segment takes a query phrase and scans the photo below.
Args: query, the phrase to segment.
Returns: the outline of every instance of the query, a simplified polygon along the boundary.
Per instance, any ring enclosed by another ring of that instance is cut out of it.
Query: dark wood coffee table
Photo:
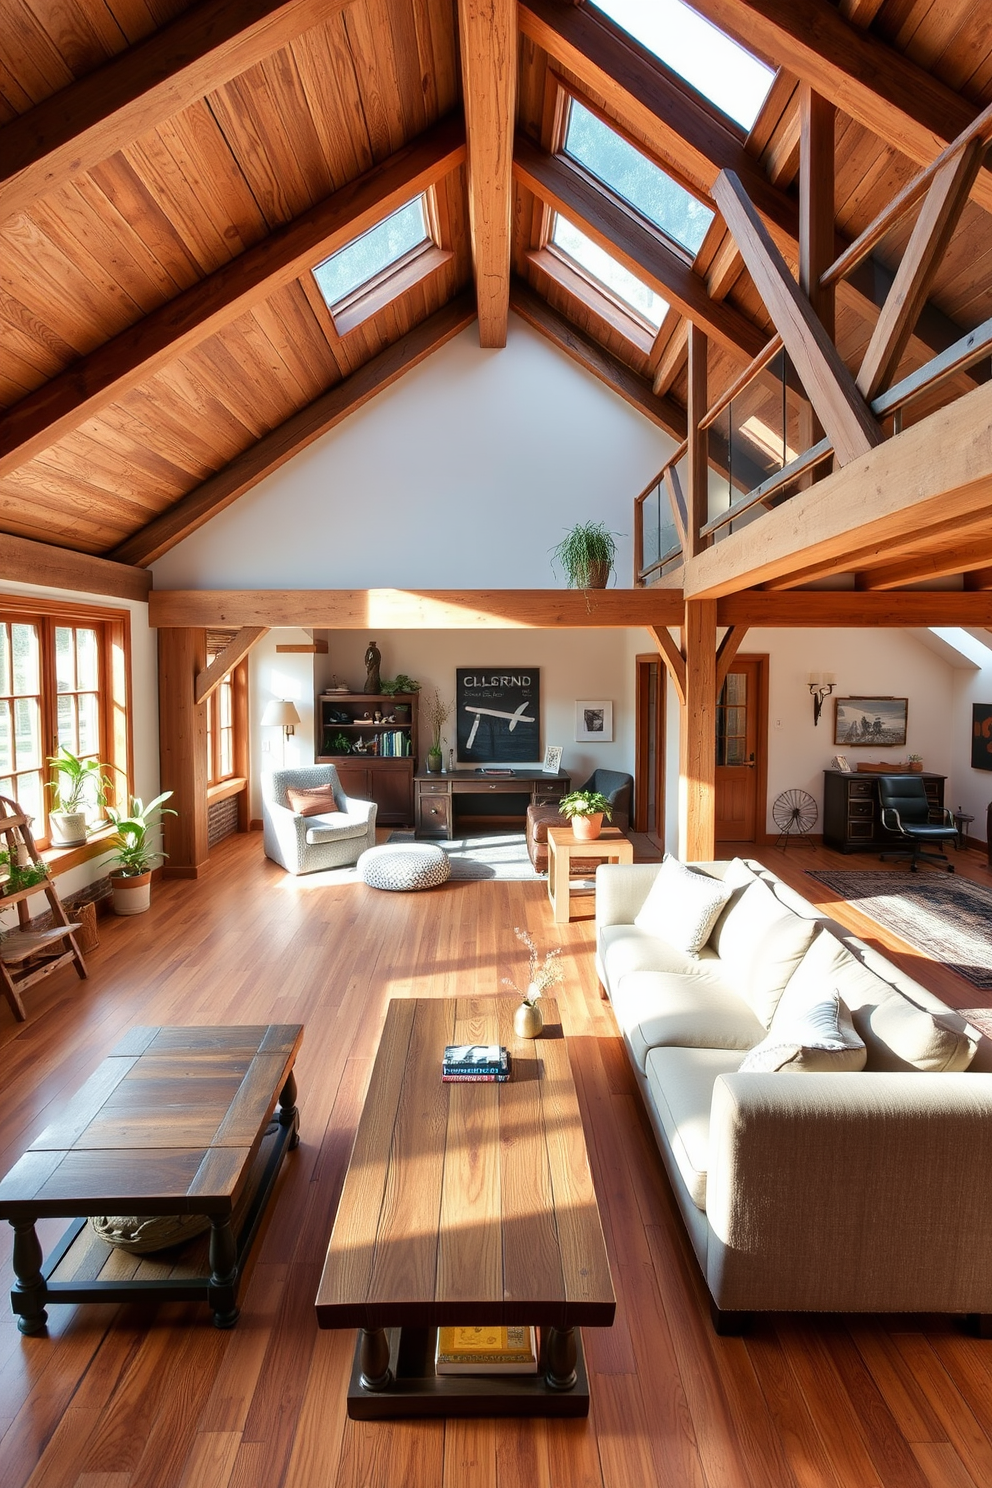
[[[612,1325],[615,1297],[568,1056],[554,1001],[542,1003],[547,1025],[540,1040],[517,1039],[512,1032],[515,999],[394,1000],[390,1003],[315,1303],[320,1327],[360,1329],[348,1402],[351,1417],[483,1415],[585,1415],[589,1394],[577,1327]],[[433,1345],[439,1325],[529,1324],[541,1327],[541,1372],[536,1376],[436,1376]],[[505,1084],[442,1084],[440,1061],[446,1043],[501,1042],[513,1051],[513,1079]]]
[[[14,1228],[12,1305],[21,1333],[37,1333],[46,1327],[46,1303],[148,1299],[207,1301],[220,1328],[236,1323],[238,1280],[286,1150],[299,1144],[294,1062],[304,1034],[300,1024],[244,1027],[139,1027],[131,1030],[0,1183],[0,1213]],[[85,1224],[86,1215],[132,1215],[202,1214],[211,1217],[209,1236],[175,1251],[134,1258],[105,1244]],[[77,1216],[45,1265],[35,1228],[37,1218]]]

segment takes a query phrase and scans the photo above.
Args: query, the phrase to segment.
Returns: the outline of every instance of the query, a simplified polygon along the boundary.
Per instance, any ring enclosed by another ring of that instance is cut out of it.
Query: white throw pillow
[[[866,1019],[873,1035],[884,1042],[900,1059],[924,1072],[961,1072],[969,1067],[977,1049],[979,1037],[978,1031],[966,1023],[962,1029],[955,1029],[948,1020],[912,1003],[908,997],[897,993],[881,1002],[876,1007],[862,1010],[860,1016]]]
[[[802,986],[794,989],[791,982],[780,1001],[767,1037],[746,1055],[739,1068],[743,1072],[787,1071],[792,1072],[853,1072],[863,1070],[868,1051],[854,1028],[850,1014],[836,990],[810,1001]]]
[[[634,922],[637,927],[694,957],[706,943],[723,907],[732,893],[731,887],[705,873],[692,871],[672,856],[666,856],[651,888]]]

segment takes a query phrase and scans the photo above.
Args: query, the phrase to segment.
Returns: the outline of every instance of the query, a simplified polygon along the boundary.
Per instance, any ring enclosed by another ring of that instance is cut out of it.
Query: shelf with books
[[[318,763],[334,763],[346,795],[376,801],[378,808],[377,822],[382,825],[412,825],[414,808],[413,777],[417,758],[418,694],[397,695],[325,692],[315,700],[315,755]]]

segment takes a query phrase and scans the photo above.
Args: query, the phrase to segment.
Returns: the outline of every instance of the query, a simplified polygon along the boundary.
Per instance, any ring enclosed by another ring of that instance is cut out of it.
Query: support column
[[[161,789],[174,792],[169,804],[179,815],[164,818],[165,851],[168,855],[162,868],[165,876],[195,878],[208,857],[207,802],[206,702],[195,703],[195,681],[206,665],[206,633],[205,629],[163,627],[159,631],[159,709]]]
[[[835,337],[835,287],[821,288],[819,278],[835,257],[834,181],[835,177],[835,107],[812,90],[807,82],[799,85],[800,117],[800,186],[799,281],[820,321],[832,341]],[[824,432],[809,400],[805,397],[800,412],[798,450],[804,451],[820,440]],[[802,478],[799,484],[804,489],[830,472],[833,464],[826,461]]]
[[[686,699],[680,714],[679,856],[682,861],[709,861],[715,856],[716,702],[716,662],[717,604],[716,600],[687,600],[686,605],[685,641]]]

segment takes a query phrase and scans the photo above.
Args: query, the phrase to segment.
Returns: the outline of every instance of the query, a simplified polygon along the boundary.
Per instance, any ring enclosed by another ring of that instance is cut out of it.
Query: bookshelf
[[[317,762],[335,764],[345,793],[360,799],[374,800],[378,805],[377,821],[384,825],[412,825],[414,810],[413,781],[418,745],[418,695],[327,692],[319,695],[315,709],[316,735],[315,748]]]

